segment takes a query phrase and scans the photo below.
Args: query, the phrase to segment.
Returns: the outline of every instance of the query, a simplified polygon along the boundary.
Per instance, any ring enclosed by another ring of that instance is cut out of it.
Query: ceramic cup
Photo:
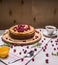
[[[56,27],[54,26],[47,25],[49,26],[45,26],[46,29],[49,35],[51,35],[55,32],[53,31],[56,31]]]

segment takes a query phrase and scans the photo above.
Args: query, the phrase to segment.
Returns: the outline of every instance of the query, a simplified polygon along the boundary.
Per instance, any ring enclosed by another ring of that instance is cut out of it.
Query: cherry
[[[58,45],[58,43],[55,44]]]
[[[55,44],[52,44],[52,48],[54,45]]]
[[[23,42],[26,42],[26,40],[23,40]]]
[[[47,59],[44,61],[47,63],[49,63],[49,60]]]
[[[34,58],[32,58],[32,61],[34,61]]]
[[[39,38],[37,37],[39,36],[35,36],[35,39]]]
[[[46,54],[47,58],[49,55],[47,52]]]
[[[13,48],[13,45],[9,46],[12,48]]]
[[[15,54],[16,50],[16,49],[13,50]]]
[[[56,48],[53,49],[56,50]]]
[[[29,47],[30,46],[27,46],[27,50]]]
[[[47,49],[47,46],[44,46],[45,49]]]
[[[26,49],[24,52],[24,55],[27,51]]]
[[[58,46],[57,49],[58,51]]]
[[[24,58],[21,58],[21,61],[24,61]]]
[[[34,50],[35,51],[37,51],[36,47]]]
[[[45,49],[43,49],[43,52],[45,52]]]
[[[21,55],[21,52],[18,53]]]
[[[51,44],[53,42],[51,39]]]

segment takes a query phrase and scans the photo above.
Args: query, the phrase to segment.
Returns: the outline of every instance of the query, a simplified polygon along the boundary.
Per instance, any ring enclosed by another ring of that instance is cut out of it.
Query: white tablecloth
[[[38,51],[40,51],[34,58],[34,61],[33,61],[32,60],[30,61],[30,59],[32,59],[32,58],[27,58],[27,59],[24,59],[24,61],[22,62],[20,60],[14,63],[11,64],[8,64],[8,65],[26,65],[27,64],[27,65],[47,65],[48,64],[48,65],[58,65],[58,56],[54,56],[52,55],[52,51],[54,53],[58,52],[58,42],[56,42],[57,41],[58,37],[55,38],[48,38],[43,36],[43,33],[45,31],[45,29],[36,29],[41,32],[42,35],[42,39],[39,41],[39,43],[42,43],[41,47],[36,47],[37,48],[37,51],[35,52],[35,55]],[[18,51],[20,51],[20,49],[19,48],[20,46],[17,47],[17,46],[12,48],[10,52],[11,54],[13,52],[13,49],[16,49],[17,51],[16,53],[14,53],[14,55],[20,56],[18,55]],[[45,48],[45,46],[46,44],[49,44],[47,45],[47,49],[45,51],[42,49],[43,46]],[[21,49],[26,49],[27,46],[23,46]],[[0,30],[0,34],[2,34],[2,32],[4,32],[4,30]],[[0,62],[0,65],[5,65],[5,64],[3,64],[2,62]],[[48,59],[48,63],[45,62],[46,59]],[[0,45],[4,43],[0,40],[1,41],[0,43]],[[30,47],[28,51],[32,49]],[[6,61],[6,60],[4,60],[6,63],[8,60]],[[31,45],[29,47],[33,46],[33,45]],[[48,54],[48,56],[45,55]],[[55,49],[57,49],[55,50]],[[58,31],[57,31],[58,32]],[[34,49],[34,48],[33,48]],[[41,49],[42,49],[42,50]],[[41,51],[40,50],[41,50]],[[30,62],[29,61],[30,61]]]

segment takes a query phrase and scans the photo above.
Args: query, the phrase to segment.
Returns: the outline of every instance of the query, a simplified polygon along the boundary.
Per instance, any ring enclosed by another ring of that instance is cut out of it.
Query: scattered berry
[[[16,52],[16,49],[12,50],[15,52]]]
[[[45,37],[44,40],[46,40]]]
[[[25,50],[23,49],[22,49],[23,51]]]
[[[56,50],[56,48],[53,49]]]
[[[43,43],[43,40],[42,41]]]
[[[47,46],[44,46],[45,49],[47,49]]]
[[[12,48],[13,48],[13,45],[9,46]]]
[[[43,52],[45,52],[45,49],[43,49]]]
[[[47,52],[46,54],[47,58],[49,55]]]
[[[24,52],[24,55],[27,51],[26,49]]]
[[[37,51],[36,47],[34,50],[35,51]]]
[[[21,52],[18,53],[21,55]]]
[[[24,61],[24,58],[21,58],[21,61]]]
[[[52,48],[54,45],[55,44],[52,44]]]
[[[47,63],[49,63],[49,60],[47,59],[44,61]]]
[[[58,51],[58,46],[57,49]]]
[[[58,45],[58,43],[55,44]]]
[[[32,61],[34,61],[34,58],[32,58]]]
[[[30,46],[27,46],[27,50],[29,47]]]
[[[48,46],[48,44],[45,45]]]
[[[51,39],[51,44],[53,42]]]

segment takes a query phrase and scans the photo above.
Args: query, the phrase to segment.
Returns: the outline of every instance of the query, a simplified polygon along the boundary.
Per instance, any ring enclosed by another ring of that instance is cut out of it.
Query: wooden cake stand
[[[41,38],[41,33],[37,31],[35,31],[35,34],[33,38],[22,40],[11,38],[9,34],[9,30],[5,31],[2,35],[2,40],[7,43],[10,43],[20,45],[25,45],[32,44],[40,40]]]

